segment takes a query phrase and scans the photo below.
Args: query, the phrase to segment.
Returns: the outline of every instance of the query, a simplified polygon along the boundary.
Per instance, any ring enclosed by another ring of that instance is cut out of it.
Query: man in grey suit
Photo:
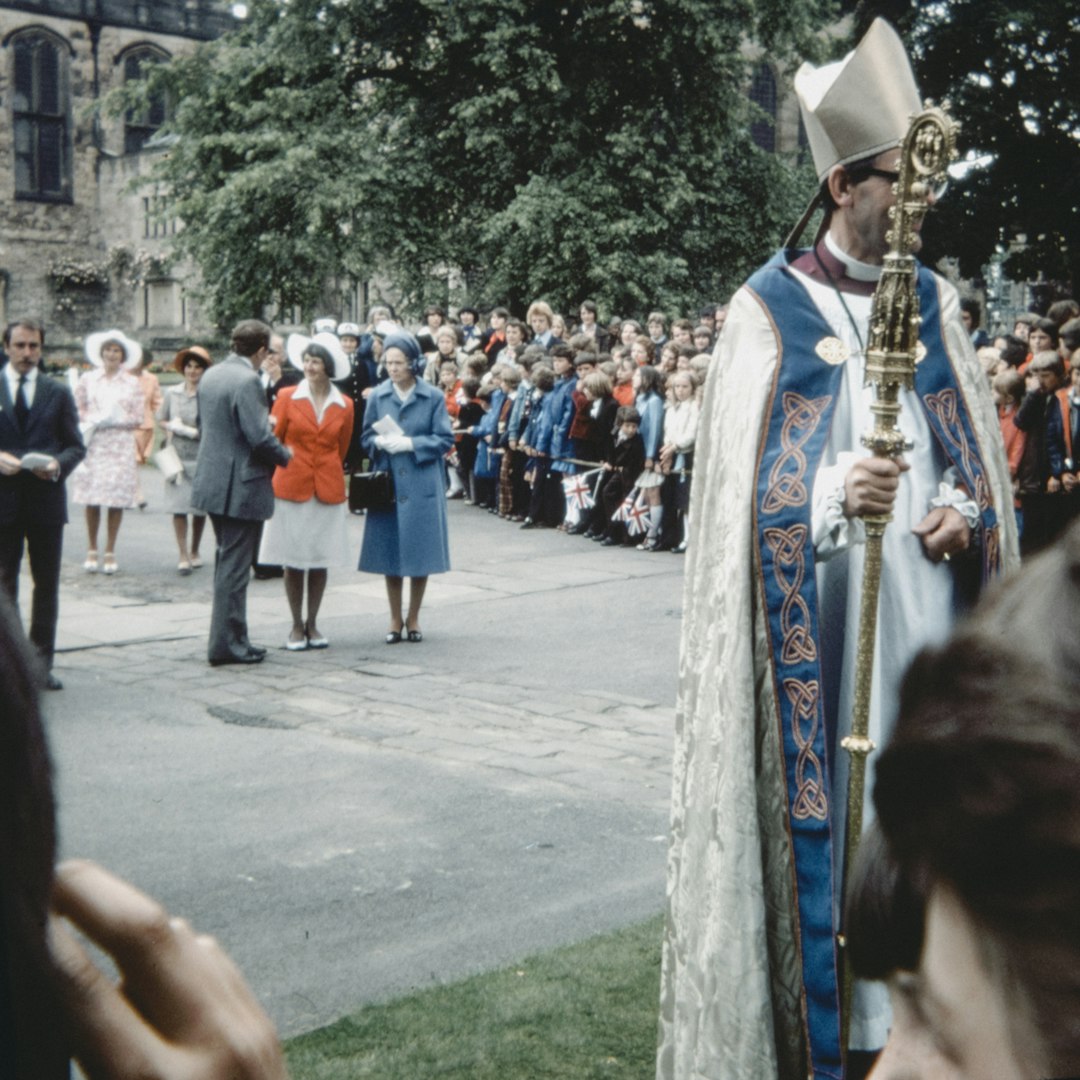
[[[271,480],[274,466],[287,464],[292,454],[274,437],[269,420],[266,396],[257,373],[268,351],[272,329],[259,320],[244,320],[232,330],[231,352],[225,361],[208,369],[199,383],[198,398],[201,440],[191,503],[210,516],[216,539],[213,607],[207,657],[211,665],[259,663],[267,651],[250,643],[247,630],[246,599],[250,570],[262,522],[272,517],[274,501]]]

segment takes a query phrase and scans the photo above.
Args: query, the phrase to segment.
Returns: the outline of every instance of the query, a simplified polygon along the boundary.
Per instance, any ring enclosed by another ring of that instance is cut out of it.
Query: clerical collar
[[[841,249],[834,239],[830,230],[825,234],[824,243],[826,248],[842,266],[844,275],[856,281],[876,283],[880,279],[882,272],[882,266],[869,264],[856,260]]]

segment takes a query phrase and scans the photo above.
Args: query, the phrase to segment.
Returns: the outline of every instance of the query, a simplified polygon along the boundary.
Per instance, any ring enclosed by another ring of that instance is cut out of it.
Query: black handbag
[[[370,511],[387,511],[392,509],[396,500],[393,477],[391,472],[383,470],[351,474],[349,489],[349,506],[351,511],[365,510]]]

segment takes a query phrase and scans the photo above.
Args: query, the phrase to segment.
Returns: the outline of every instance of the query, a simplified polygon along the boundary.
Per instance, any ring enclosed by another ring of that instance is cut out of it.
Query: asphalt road
[[[326,652],[286,653],[287,611],[280,581],[252,582],[249,614],[253,640],[273,647],[267,661],[255,669],[209,668],[205,662],[211,569],[179,578],[169,520],[160,512],[159,477],[147,468],[143,477],[151,506],[126,515],[117,550],[121,571],[114,579],[83,573],[84,541],[79,507],[67,531],[58,672],[67,688],[45,700],[58,781],[62,852],[94,858],[123,874],[225,943],[286,1035],[322,1025],[363,1004],[517,961],[528,954],[647,918],[662,909],[682,566],[681,557],[609,548],[548,531],[524,531],[460,503],[450,504],[453,572],[430,580],[422,645],[384,646],[386,615],[381,580],[349,569],[332,572],[321,625],[333,642]],[[352,518],[356,551],[363,519]]]

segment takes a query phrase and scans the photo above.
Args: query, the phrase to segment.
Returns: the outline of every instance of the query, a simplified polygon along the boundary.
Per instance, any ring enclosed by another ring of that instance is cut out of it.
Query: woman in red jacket
[[[354,419],[354,403],[331,383],[349,375],[349,362],[335,334],[321,332],[311,339],[294,333],[287,341],[288,361],[305,372],[304,382],[280,391],[271,412],[277,438],[294,453],[288,465],[277,468],[273,478],[276,511],[264,528],[258,562],[284,566],[284,584],[293,624],[284,648],[293,651],[325,648],[330,643],[317,628],[317,615],[326,586],[328,566],[349,564],[345,478],[342,465],[349,448]],[[307,617],[303,616],[306,581]]]

